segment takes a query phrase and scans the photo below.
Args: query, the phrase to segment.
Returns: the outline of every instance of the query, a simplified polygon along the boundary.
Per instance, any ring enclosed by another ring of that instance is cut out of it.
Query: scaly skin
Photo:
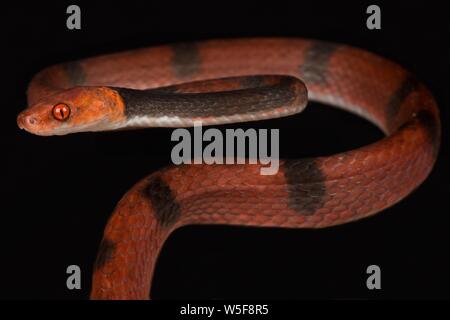
[[[150,110],[157,110],[153,91],[147,106],[142,107],[140,94],[120,88],[146,89],[208,79],[265,74],[279,74],[297,77],[307,84],[309,99],[335,106],[362,116],[383,129],[387,137],[371,145],[328,157],[281,161],[279,173],[269,176],[260,175],[260,165],[219,165],[171,166],[150,175],[135,185],[120,201],[108,222],[95,267],[91,299],[147,299],[149,295],[155,262],[162,245],[173,230],[187,224],[219,224],[297,228],[320,228],[349,222],[374,214],[398,202],[420,185],[430,172],[437,156],[440,140],[440,124],[437,106],[429,91],[400,66],[366,51],[346,46],[302,39],[235,39],[155,47],[98,57],[51,67],[36,75],[29,87],[28,95],[30,107],[18,117],[19,126],[35,134],[62,134],[87,130],[114,130],[125,124],[131,116],[145,117]],[[301,82],[288,83],[272,78],[250,79],[256,88],[263,83],[271,87],[267,94],[271,97],[296,92],[296,99],[275,98],[273,116],[282,116],[301,111],[303,102]],[[234,90],[245,86],[249,79],[176,86],[171,93]],[[66,103],[77,108],[65,123],[58,122],[49,116],[54,103]],[[195,99],[200,105],[193,107],[192,113],[199,108],[205,112],[203,119],[210,118],[217,111],[210,106],[215,100]],[[246,106],[240,116],[247,122],[251,106]],[[175,103],[171,112],[187,112]],[[241,100],[250,99],[255,92],[249,90]],[[222,110],[225,119],[236,118]],[[89,85],[96,87],[73,89],[68,88]],[[165,105],[180,96],[168,97]]]

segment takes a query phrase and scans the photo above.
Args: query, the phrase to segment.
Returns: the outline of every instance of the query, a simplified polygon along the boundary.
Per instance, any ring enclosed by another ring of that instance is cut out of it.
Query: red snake
[[[28,90],[29,107],[17,116],[19,127],[38,135],[60,135],[74,132],[114,130],[131,127],[166,126],[170,127],[191,126],[196,119],[207,125],[281,117],[301,111],[306,106],[307,98],[343,109],[368,119],[385,133],[386,137],[373,144],[331,156],[281,161],[278,173],[274,175],[260,175],[261,165],[250,164],[222,165],[174,165],[155,172],[138,183],[120,200],[106,227],[94,269],[91,299],[148,299],[156,259],[164,242],[174,229],[187,224],[223,224],[267,227],[320,228],[349,222],[374,214],[398,202],[422,183],[431,170],[437,156],[440,142],[440,123],[437,105],[427,88],[407,71],[395,63],[363,50],[343,45],[304,39],[258,38],[251,39],[217,40],[161,46],[108,55],[52,66],[38,73],[33,79]]]

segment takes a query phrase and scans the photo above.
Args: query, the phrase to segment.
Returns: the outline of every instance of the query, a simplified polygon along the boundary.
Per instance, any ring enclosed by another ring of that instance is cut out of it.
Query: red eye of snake
[[[57,103],[53,108],[52,113],[54,118],[58,120],[63,121],[67,119],[69,117],[70,113],[70,107],[67,105],[63,103]]]

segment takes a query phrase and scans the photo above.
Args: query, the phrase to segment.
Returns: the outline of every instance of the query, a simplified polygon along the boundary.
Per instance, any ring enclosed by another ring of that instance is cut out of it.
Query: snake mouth
[[[92,122],[79,125],[65,124],[60,124],[57,126],[50,128],[47,126],[36,117],[32,115],[28,115],[24,113],[19,114],[17,118],[17,124],[19,128],[33,134],[41,136],[66,135],[71,133],[90,132],[109,130],[113,130],[121,128],[124,125],[120,122],[110,122],[107,117],[102,118]]]
[[[17,124],[20,129],[24,130],[25,128],[24,124],[22,123],[24,123],[23,116],[22,117],[20,113],[17,118]]]

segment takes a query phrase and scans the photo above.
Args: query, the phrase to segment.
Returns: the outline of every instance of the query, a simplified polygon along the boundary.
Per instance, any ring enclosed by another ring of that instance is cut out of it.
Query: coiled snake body
[[[144,299],[149,297],[153,272],[158,253],[165,240],[175,228],[188,224],[223,224],[301,228],[319,228],[345,223],[377,213],[404,198],[427,177],[436,159],[440,140],[440,124],[437,106],[427,88],[400,66],[371,53],[348,46],[304,39],[259,38],[210,41],[161,46],[102,56],[50,67],[37,74],[29,85],[28,96],[29,107],[18,116],[18,126],[32,133],[42,135],[66,134],[71,132],[114,130],[126,127],[169,126],[191,126],[196,119],[207,125],[281,117],[301,111],[307,103],[305,82],[310,99],[338,107],[366,118],[386,133],[386,138],[362,148],[326,157],[281,161],[278,173],[274,175],[260,175],[260,165],[192,165],[170,166],[152,174],[135,185],[119,202],[106,227],[94,270],[91,299]]]

